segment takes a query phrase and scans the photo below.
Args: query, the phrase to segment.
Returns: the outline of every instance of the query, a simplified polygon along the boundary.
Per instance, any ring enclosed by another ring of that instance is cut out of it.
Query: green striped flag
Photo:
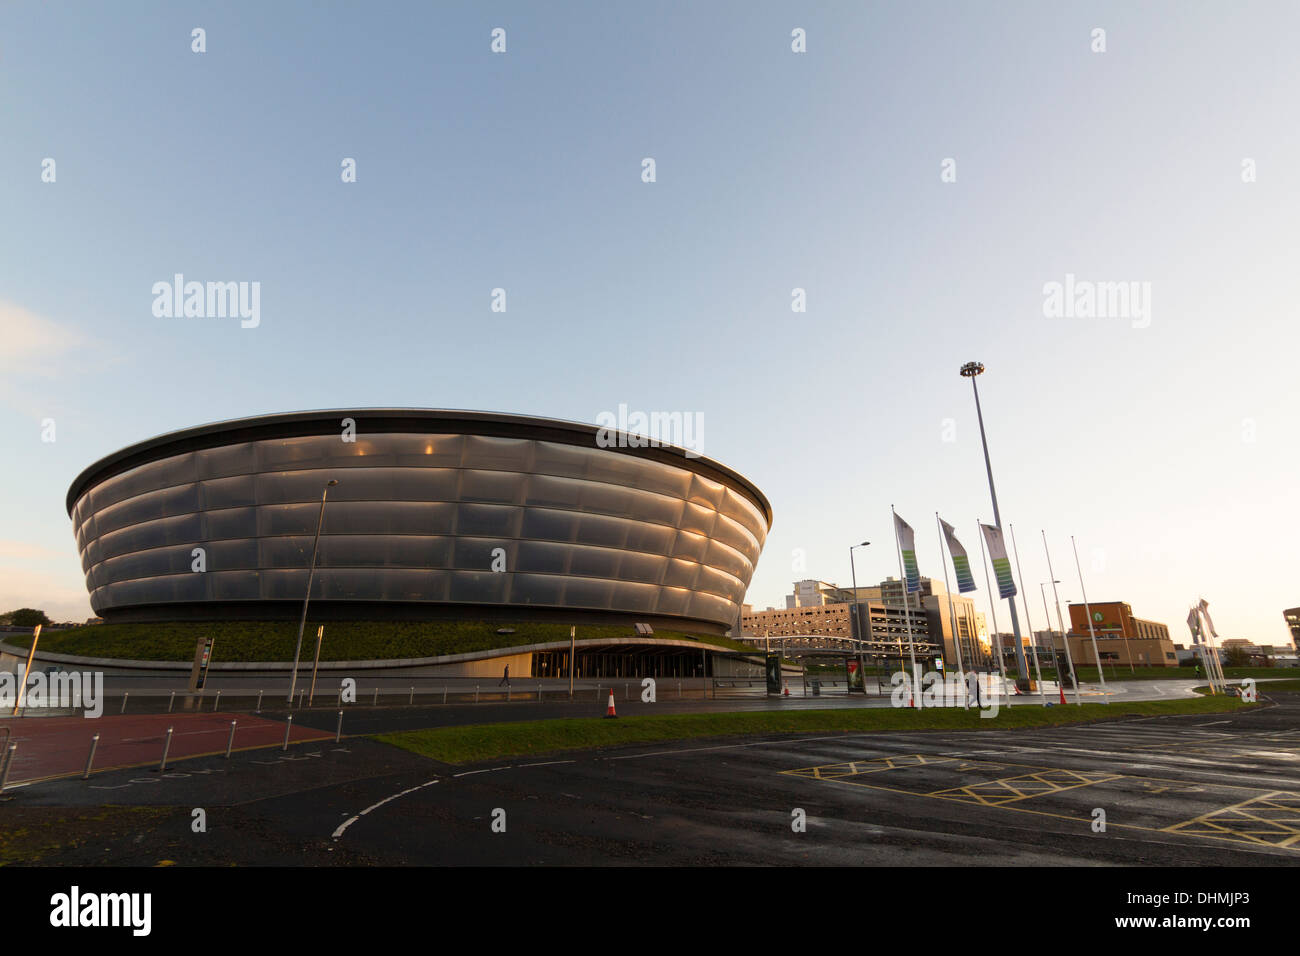
[[[981,524],[990,559],[994,568],[1001,598],[1012,598],[1018,594],[1013,580],[1011,566],[1001,532],[997,527]]]
[[[939,520],[945,536],[948,549],[951,555],[960,594],[977,589],[971,571],[967,554],[964,548],[956,538],[955,528],[941,518]]]
[[[895,513],[894,517],[897,536],[904,566],[906,593],[914,593],[920,591],[920,583],[919,572],[914,547],[914,533],[912,528]]]

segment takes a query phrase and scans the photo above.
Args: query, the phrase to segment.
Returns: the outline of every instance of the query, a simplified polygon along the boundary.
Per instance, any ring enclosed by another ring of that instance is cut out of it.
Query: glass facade
[[[159,457],[84,488],[70,511],[92,606],[99,615],[134,606],[180,603],[303,599],[322,489],[333,478],[326,507],[311,600],[533,606],[687,618],[727,626],[734,624],[770,525],[763,511],[749,496],[690,469],[613,449],[532,439],[462,434],[379,433],[345,441],[333,434],[246,441]],[[206,571],[193,572],[194,548],[205,549]],[[495,549],[504,551],[505,572],[493,571]]]

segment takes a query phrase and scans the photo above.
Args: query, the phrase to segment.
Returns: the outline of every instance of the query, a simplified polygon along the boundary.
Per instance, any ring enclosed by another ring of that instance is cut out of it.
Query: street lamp
[[[293,700],[304,629],[316,563],[317,551],[321,529],[323,522],[323,514],[328,488],[338,485],[338,480],[330,479],[323,488],[320,509],[309,570],[309,575],[302,613],[298,630],[295,654],[290,686],[287,701],[291,705]]]
[[[870,545],[870,541],[865,541],[859,544],[850,547],[851,571],[853,590],[854,629],[858,641],[857,645],[860,674],[862,680],[864,697],[866,693],[865,673],[862,652],[863,631],[861,625],[860,610],[860,605],[857,587],[853,551],[858,548],[864,548]]]
[[[984,372],[984,364],[977,362],[967,362],[959,368],[961,376],[971,379],[976,405],[982,444],[994,514],[995,526],[1001,531],[1000,515],[992,473],[991,465],[976,382],[976,377]],[[1018,668],[1021,680],[1028,684],[1028,669],[1021,639],[1018,618],[1014,600],[1009,598],[1009,604]]]

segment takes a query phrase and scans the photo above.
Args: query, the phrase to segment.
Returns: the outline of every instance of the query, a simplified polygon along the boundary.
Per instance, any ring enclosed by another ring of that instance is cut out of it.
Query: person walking
[[[507,663],[504,668],[503,679],[499,682],[498,687],[504,684],[508,687],[510,686],[509,670],[509,666]]]

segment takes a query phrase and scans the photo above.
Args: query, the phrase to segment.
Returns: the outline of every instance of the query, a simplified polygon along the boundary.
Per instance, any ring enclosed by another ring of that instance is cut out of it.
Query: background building
[[[1103,664],[1114,664],[1126,666],[1178,666],[1178,658],[1167,625],[1134,617],[1130,606],[1124,602],[1089,602],[1088,607],[1092,613],[1092,630],[1095,634],[1097,650]],[[1068,607],[1071,625],[1069,634],[1070,652],[1076,665],[1096,666],[1097,660],[1094,655],[1087,614],[1084,605],[1071,603]],[[1064,646],[1058,639],[1058,650],[1064,652]]]
[[[1284,612],[1284,617],[1290,633],[1294,649],[1300,653],[1300,607],[1286,609]]]
[[[922,577],[920,591],[909,596],[905,605],[903,583],[892,577],[875,586],[859,587],[856,591],[867,636],[866,654],[910,657],[908,650],[909,626],[918,656],[941,656],[949,668],[957,666],[956,641],[961,640],[963,664],[974,667],[992,664],[984,615],[976,610],[974,600],[959,594],[948,595],[941,584]],[[852,628],[853,588],[813,579],[794,582],[793,593],[786,597],[786,609],[755,612],[747,606],[742,617],[742,631],[746,636],[797,639],[800,645],[849,647],[848,639],[855,636]]]
[[[804,608],[789,608],[746,613],[742,619],[742,632],[747,639],[771,639],[774,647],[779,640],[787,647],[857,649],[852,640],[852,603],[838,603]],[[919,661],[943,654],[940,644],[931,638],[930,621],[926,614],[872,602],[862,602],[860,613],[869,635],[861,650],[869,657],[910,658],[909,639]]]

